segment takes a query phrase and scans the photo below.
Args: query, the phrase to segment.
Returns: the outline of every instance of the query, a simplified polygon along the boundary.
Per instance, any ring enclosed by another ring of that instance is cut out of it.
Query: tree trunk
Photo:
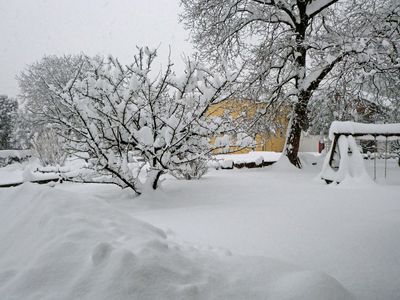
[[[285,146],[284,153],[288,158],[291,163],[296,167],[301,168],[301,163],[298,157],[300,142],[301,134],[302,130],[307,130],[308,126],[308,120],[307,105],[310,98],[308,94],[302,94],[299,96],[299,100],[294,107],[292,114],[291,121],[289,124],[288,132]]]
[[[304,44],[308,22],[308,17],[306,11],[307,5],[306,1],[297,1],[297,5],[299,10],[300,19],[300,23],[296,24],[296,53],[298,54],[295,60],[295,65],[298,73],[295,79],[295,87],[300,91],[298,95],[297,103],[294,105],[286,139],[284,153],[295,167],[302,168],[301,163],[298,157],[302,128],[308,127],[307,107],[310,96],[308,92],[301,89],[301,85],[306,77],[307,55],[307,50]]]
[[[161,176],[164,172],[162,170],[152,169],[151,171],[150,169],[147,180],[148,186],[152,186],[150,187],[155,190],[156,189],[158,188],[158,183]]]

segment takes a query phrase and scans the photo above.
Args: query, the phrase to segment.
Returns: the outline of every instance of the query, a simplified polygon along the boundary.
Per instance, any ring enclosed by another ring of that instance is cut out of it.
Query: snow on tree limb
[[[398,35],[398,4],[393,0],[378,1],[374,0],[353,0],[341,1],[340,6],[337,0],[307,0],[303,1],[287,0],[231,0],[227,1],[211,0],[182,0],[184,11],[181,17],[186,26],[191,32],[191,37],[203,58],[209,59],[215,68],[219,68],[221,57],[232,65],[246,63],[247,67],[239,81],[244,85],[242,97],[266,101],[270,104],[284,102],[293,108],[291,128],[288,132],[286,153],[293,164],[300,166],[297,156],[299,147],[301,130],[307,130],[309,121],[308,106],[315,92],[319,92],[321,85],[334,72],[345,74],[352,68],[362,72],[394,72],[399,62]]]
[[[172,69],[172,62],[168,63],[165,71],[154,70],[153,66],[157,51],[139,47],[138,52],[131,64],[124,66],[116,58],[94,59],[87,58],[72,79],[62,88],[49,84],[50,90],[58,99],[62,108],[53,118],[53,122],[58,124],[69,133],[66,137],[70,150],[74,152],[84,152],[89,154],[89,160],[98,172],[110,175],[121,187],[129,187],[140,194],[145,188],[139,177],[145,164],[139,163],[136,158],[140,157],[149,167],[146,185],[156,188],[161,175],[168,172],[176,176],[181,176],[201,174],[200,170],[192,174],[190,169],[200,165],[211,151],[209,140],[212,135],[222,134],[227,128],[227,124],[223,118],[209,118],[205,113],[211,105],[231,96],[230,87],[237,74],[229,73],[217,73],[207,69],[197,60],[185,59],[186,67],[182,77],[176,76]]]
[[[306,15],[307,13],[308,17],[312,18],[316,15],[323,11],[323,10],[337,2],[339,1],[337,0],[311,0],[311,2],[307,4],[306,11]]]

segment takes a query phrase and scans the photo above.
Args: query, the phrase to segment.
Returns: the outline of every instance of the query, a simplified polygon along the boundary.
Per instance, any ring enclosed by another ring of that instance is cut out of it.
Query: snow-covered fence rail
[[[351,122],[342,122],[336,121],[331,124],[329,133],[329,137],[332,142],[331,148],[325,160],[321,174],[321,178],[328,183],[333,182],[339,183],[348,176],[355,177],[363,177],[368,176],[365,169],[362,156],[356,143],[355,139],[370,140],[382,140],[386,142],[385,155],[385,168],[386,170],[387,146],[387,141],[400,140],[400,123],[390,124],[367,124]],[[374,167],[374,179],[376,179],[376,161]]]
[[[110,178],[96,177],[91,176],[87,177],[85,176],[92,172],[92,176],[94,171],[86,168],[72,169],[68,167],[62,167],[48,166],[46,167],[41,167],[34,170],[30,170],[29,168],[25,169],[21,177],[21,178],[7,182],[0,183],[0,188],[4,188],[13,187],[20,185],[26,182],[41,184],[47,184],[52,182],[56,183],[71,182],[77,183],[118,184]]]
[[[231,169],[234,168],[258,168],[271,165],[275,163],[280,157],[281,153],[277,152],[259,151],[253,151],[248,153],[242,154],[219,154],[214,157],[219,163],[221,168]],[[231,162],[231,166],[227,163],[227,162]]]
[[[35,170],[31,170],[28,168],[25,169],[22,175],[22,178],[18,180],[11,180],[10,182],[0,183],[0,188],[12,187],[20,185],[25,182],[29,182],[41,184],[46,184],[51,182],[55,182],[72,181],[77,174],[72,173],[64,168],[54,167],[45,167],[42,171],[40,167]]]
[[[60,177],[57,177],[53,176],[48,178],[42,179],[33,180],[29,181],[29,182],[41,184],[46,184],[52,182],[56,182],[60,181]],[[27,181],[17,181],[19,182],[15,182],[0,184],[0,188],[5,188],[18,186],[26,182]],[[64,181],[68,181],[70,180],[65,180],[64,178]]]
[[[30,182],[40,184],[47,184],[53,182],[55,183],[60,182],[58,183],[67,182],[79,183],[94,184],[92,183],[99,184],[116,184],[115,182],[107,181],[89,181],[85,180],[85,181],[75,179],[74,177],[66,177],[54,176],[50,176],[46,178],[37,179],[29,181],[27,182]],[[5,188],[18,186],[28,181],[19,181],[17,182],[16,182],[0,184],[0,188]]]

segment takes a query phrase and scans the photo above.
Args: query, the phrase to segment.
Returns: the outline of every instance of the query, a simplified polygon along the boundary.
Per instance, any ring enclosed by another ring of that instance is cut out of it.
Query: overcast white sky
[[[159,50],[160,57],[165,61],[168,53],[168,45],[172,47],[172,57],[178,68],[182,66],[180,59],[182,53],[190,54],[192,50],[190,44],[186,41],[188,34],[178,22],[179,0],[0,0],[0,94],[7,94],[12,97],[18,95],[18,88],[15,76],[23,70],[26,65],[38,60],[45,54],[64,54],[85,52],[90,55],[101,54],[110,54],[120,58],[124,62],[128,62],[134,53],[136,45],[147,45],[151,47],[156,47],[161,43]]]

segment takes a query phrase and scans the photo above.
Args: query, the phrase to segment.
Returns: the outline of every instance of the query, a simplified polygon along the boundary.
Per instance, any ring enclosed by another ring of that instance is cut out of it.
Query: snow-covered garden
[[[115,185],[70,183],[40,185],[28,182],[13,188],[0,189],[0,293],[3,299],[266,299],[396,299],[400,292],[400,214],[400,170],[396,160],[389,160],[386,182],[380,167],[378,183],[347,180],[338,185],[328,185],[318,177],[322,162],[320,154],[301,154],[304,167],[300,170],[281,161],[273,166],[255,169],[211,170],[198,181],[188,181],[167,177],[158,190],[135,197],[132,190],[122,189]],[[15,163],[0,169],[1,184],[23,177],[24,169],[34,169],[35,159],[27,163]],[[367,161],[367,171],[372,174],[373,160]],[[74,162],[67,162],[72,168],[78,164]]]
[[[252,299],[290,300],[400,299],[400,1],[393,0],[125,0],[82,1],[78,0],[36,1],[21,0],[4,3],[0,0],[0,34],[2,42],[0,62],[0,300],[100,299],[175,300],[243,300]]]

